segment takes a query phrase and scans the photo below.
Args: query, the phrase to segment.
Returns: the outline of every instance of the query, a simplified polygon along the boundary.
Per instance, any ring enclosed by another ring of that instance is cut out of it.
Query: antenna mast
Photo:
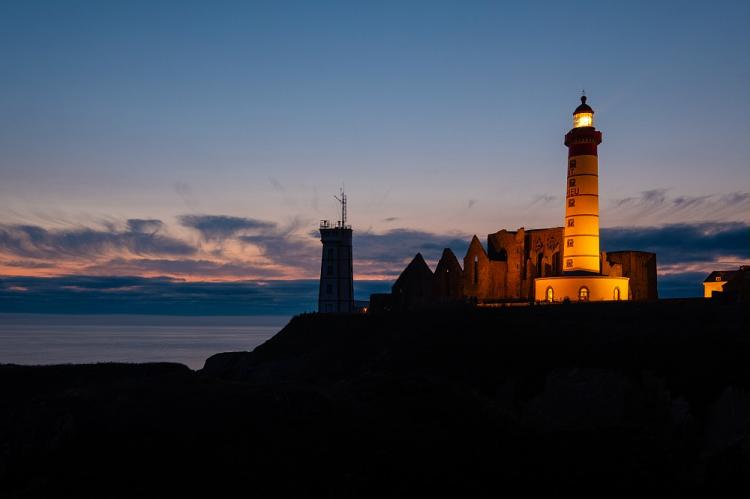
[[[339,223],[342,228],[346,228],[347,206],[347,200],[346,195],[343,188],[341,188],[340,193],[340,197],[334,196],[334,197],[341,205],[341,218]]]

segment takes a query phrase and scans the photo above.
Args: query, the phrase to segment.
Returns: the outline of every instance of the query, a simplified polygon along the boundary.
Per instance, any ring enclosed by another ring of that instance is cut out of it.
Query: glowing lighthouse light
[[[580,113],[575,115],[574,116],[574,128],[585,127],[593,127],[593,113]]]
[[[594,112],[592,108],[586,104],[586,96],[582,96],[581,99],[582,104],[575,110],[573,117],[573,128],[588,127],[594,127],[593,116]]]

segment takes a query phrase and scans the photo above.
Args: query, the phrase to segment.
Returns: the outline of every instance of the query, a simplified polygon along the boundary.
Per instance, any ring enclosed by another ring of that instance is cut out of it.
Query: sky
[[[122,276],[166,282],[278,282],[316,279],[319,269],[318,221],[338,218],[334,195],[345,185],[354,232],[355,279],[392,281],[418,250],[433,264],[443,247],[452,247],[461,259],[471,237],[506,229],[561,226],[567,153],[562,141],[583,88],[605,138],[599,150],[603,250],[639,249],[658,252],[660,281],[681,278],[699,295],[701,274],[750,262],[750,4],[745,1],[685,2],[581,2],[387,1],[114,2],[100,1],[8,1],[0,3],[0,274],[4,291],[30,289],[35,278],[97,277],[107,282]]]

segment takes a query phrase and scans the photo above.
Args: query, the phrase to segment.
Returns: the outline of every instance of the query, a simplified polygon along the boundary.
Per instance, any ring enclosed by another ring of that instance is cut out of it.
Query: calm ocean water
[[[250,351],[280,330],[289,320],[290,316],[199,316],[99,315],[0,314],[0,363],[8,363],[32,365],[45,364],[105,362],[148,362],[163,361],[183,363],[193,369],[200,369],[208,357],[216,353],[230,351]]]

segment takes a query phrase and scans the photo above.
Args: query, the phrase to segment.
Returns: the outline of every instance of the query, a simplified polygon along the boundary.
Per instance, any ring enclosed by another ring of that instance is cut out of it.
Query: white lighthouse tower
[[[594,111],[587,103],[585,94],[573,115],[573,127],[565,136],[565,144],[568,148],[568,161],[564,233],[563,274],[578,273],[600,274],[599,216],[598,157],[597,147],[602,141],[602,133],[594,128]]]
[[[598,146],[602,141],[602,133],[594,128],[594,110],[586,103],[587,99],[584,94],[580,104],[573,113],[573,127],[565,136],[564,142],[568,149],[562,271],[564,276],[536,278],[534,286],[536,301],[549,303],[565,301],[616,301],[629,299],[629,279],[618,275],[604,275],[602,271],[599,232],[599,179]]]
[[[347,223],[347,198],[342,188],[340,196],[335,198],[341,204],[341,219],[334,224],[327,220],[321,220],[319,228],[323,248],[322,252],[318,311],[324,313],[349,313],[354,311],[353,280],[352,235],[352,228]]]

